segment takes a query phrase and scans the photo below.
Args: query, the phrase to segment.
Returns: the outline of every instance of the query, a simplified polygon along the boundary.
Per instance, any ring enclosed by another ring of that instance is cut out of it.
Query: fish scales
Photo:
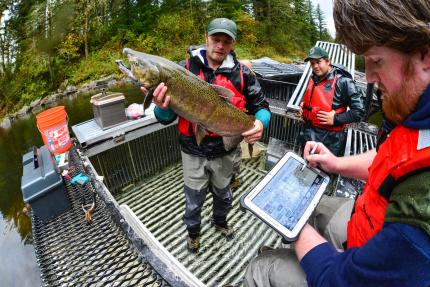
[[[164,82],[168,88],[167,93],[171,100],[169,106],[175,113],[190,121],[203,127],[207,130],[228,137],[240,135],[254,126],[253,118],[238,109],[228,102],[223,98],[219,96],[220,87],[214,87],[201,79],[184,68],[164,58],[135,51],[125,48],[124,53],[129,57],[129,62],[132,68],[132,72],[135,77],[141,84],[147,88],[155,88],[159,83]],[[233,93],[224,88],[229,94]]]

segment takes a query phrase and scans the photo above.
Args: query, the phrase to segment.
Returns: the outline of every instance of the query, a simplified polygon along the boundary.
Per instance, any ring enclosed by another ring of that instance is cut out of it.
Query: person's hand
[[[245,142],[246,142],[250,144],[254,144],[256,142],[262,137],[264,128],[262,122],[259,120],[255,120],[254,123],[254,127],[251,129],[241,134],[244,138]]]
[[[321,111],[320,110],[317,114],[317,117],[321,124],[330,125],[330,126],[334,125],[334,121],[335,111],[333,110],[329,112]]]
[[[303,108],[304,102],[300,102],[299,107],[299,112],[301,118],[303,114]]]
[[[317,143],[313,141],[308,141],[305,146],[303,154],[303,158],[307,160],[310,166],[314,167],[318,167],[329,173],[337,173],[337,165],[339,158],[332,154],[330,150],[321,143],[319,143],[313,155],[308,155],[312,149]]]
[[[164,83],[160,83],[156,88],[153,93],[153,102],[159,107],[163,109],[166,109],[168,106],[170,102],[170,96],[166,96],[167,88]],[[148,91],[145,87],[141,87],[141,91],[145,94],[149,93],[148,92]]]

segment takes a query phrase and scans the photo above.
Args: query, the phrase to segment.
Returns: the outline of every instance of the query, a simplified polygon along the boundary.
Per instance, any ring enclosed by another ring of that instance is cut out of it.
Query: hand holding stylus
[[[309,155],[313,155],[315,152],[319,144],[319,142],[317,142],[313,147],[309,154]],[[305,168],[309,163],[309,162],[306,158],[305,161],[305,165],[304,163],[301,169],[302,172]]]

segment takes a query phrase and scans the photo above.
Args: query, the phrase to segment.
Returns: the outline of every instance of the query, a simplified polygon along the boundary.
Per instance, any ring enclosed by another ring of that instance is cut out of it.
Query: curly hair
[[[373,46],[384,46],[398,50],[407,53],[421,48],[426,45],[430,44],[430,0],[334,0],[334,19],[336,30],[336,37],[339,42],[346,45],[354,52],[361,55]]]

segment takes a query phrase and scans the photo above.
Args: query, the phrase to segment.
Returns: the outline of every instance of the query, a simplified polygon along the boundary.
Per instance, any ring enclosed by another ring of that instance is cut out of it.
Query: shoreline
[[[7,113],[0,118],[0,128],[9,129],[12,123],[13,122],[18,119],[23,119],[32,114],[37,114],[44,110],[44,108],[56,106],[57,101],[69,97],[76,97],[82,94],[98,92],[104,89],[109,89],[132,83],[130,79],[126,78],[116,79],[117,75],[113,74],[106,77],[83,84],[79,89],[73,86],[68,86],[64,91],[60,91],[56,93],[50,94],[45,97],[34,100],[29,104],[22,107],[17,111],[12,113]]]

